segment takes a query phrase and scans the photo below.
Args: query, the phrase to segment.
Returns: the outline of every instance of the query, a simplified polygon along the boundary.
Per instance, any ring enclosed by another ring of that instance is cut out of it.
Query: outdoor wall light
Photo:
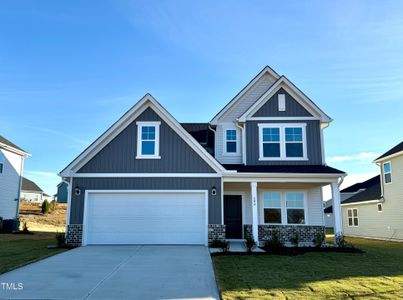
[[[215,196],[217,194],[217,190],[215,186],[213,186],[211,190],[211,195]]]
[[[79,187],[77,185],[75,188],[75,195],[79,196],[81,193],[81,191]]]

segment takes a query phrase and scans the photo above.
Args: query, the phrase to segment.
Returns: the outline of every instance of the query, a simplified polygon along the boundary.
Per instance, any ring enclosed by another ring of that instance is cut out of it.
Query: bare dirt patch
[[[63,203],[56,203],[56,206],[54,210],[46,214],[42,214],[41,209],[41,204],[21,201],[20,206],[20,224],[21,230],[25,221],[30,231],[55,232],[62,232],[65,230],[66,214],[67,205]]]

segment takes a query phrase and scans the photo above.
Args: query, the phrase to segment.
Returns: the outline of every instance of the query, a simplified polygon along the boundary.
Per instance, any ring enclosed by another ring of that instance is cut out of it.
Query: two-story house
[[[335,232],[342,232],[339,184],[345,173],[327,166],[325,162],[323,132],[332,120],[311,100],[284,76],[280,76],[269,67],[265,68],[250,82],[208,123],[181,124],[159,103],[152,96],[147,94],[59,174],[68,183],[67,242],[72,245],[107,244],[205,244],[215,239],[241,239],[249,236],[260,242],[270,238],[273,230],[278,230],[286,243],[290,236],[298,232],[303,243],[311,243],[316,234],[324,231],[324,221],[321,187],[331,184],[335,211]]]
[[[0,135],[0,218],[4,220],[16,220],[18,216],[19,206],[19,202],[23,170],[24,160],[29,154],[13,143]],[[11,227],[16,227],[17,222],[14,221],[15,226]]]
[[[343,225],[345,234],[349,236],[399,241],[403,241],[403,142],[397,145],[382,155],[374,161],[380,168],[380,176],[377,176],[365,182],[364,188],[342,202]]]

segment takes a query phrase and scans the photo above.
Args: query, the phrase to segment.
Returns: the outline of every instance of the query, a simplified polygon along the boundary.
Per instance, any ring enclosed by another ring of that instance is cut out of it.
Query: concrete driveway
[[[203,246],[156,246],[127,245],[123,246],[90,246],[78,248],[23,267],[0,276],[0,299],[162,299],[219,299],[215,278],[208,249]]]

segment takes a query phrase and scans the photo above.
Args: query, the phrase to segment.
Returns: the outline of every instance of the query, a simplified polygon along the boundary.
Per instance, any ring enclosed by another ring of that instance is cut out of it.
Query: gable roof
[[[354,193],[359,191],[360,190],[367,189],[377,183],[380,182],[380,175],[377,175],[363,182],[357,183],[350,186],[341,190],[340,193]]]
[[[300,104],[308,111],[314,116],[318,117],[321,121],[327,123],[333,120],[326,114],[309,98],[289,80],[284,76],[282,76],[250,107],[239,119],[240,122],[245,122],[247,118],[253,115],[281,88],[285,90]]]
[[[181,126],[198,142],[202,145],[205,150],[213,156],[214,156],[214,144],[215,144],[213,131],[209,129],[209,123],[181,123]]]
[[[29,191],[43,193],[43,190],[34,182],[24,177],[22,177],[22,183],[21,190],[24,191]]]
[[[154,97],[149,94],[147,94],[139,101],[97,139],[66,167],[59,173],[60,176],[65,177],[70,177],[83,166],[101,150],[121,132],[143,112],[149,107],[156,113],[204,160],[217,172],[222,172],[226,170],[180,125],[177,121]]]
[[[267,66],[266,66],[234,97],[230,102],[225,105],[223,109],[222,109],[214,116],[210,122],[210,124],[215,125],[217,124],[218,119],[234,105],[251,87],[262,77],[267,73],[271,76],[276,80],[280,79],[280,75],[275,72],[271,67]]]
[[[0,136],[0,147],[4,148],[13,152],[14,152],[23,156],[27,156],[29,155],[27,152],[16,145],[2,136]]]
[[[403,154],[403,140],[402,142],[395,146],[391,149],[386,152],[376,159],[375,162],[377,162],[384,159],[389,157],[393,155],[394,156],[401,154]]]
[[[380,178],[379,176],[375,177],[378,179],[375,183],[374,181],[373,184],[366,189],[362,191],[343,201],[342,204],[356,203],[374,200],[379,200],[382,196]]]

